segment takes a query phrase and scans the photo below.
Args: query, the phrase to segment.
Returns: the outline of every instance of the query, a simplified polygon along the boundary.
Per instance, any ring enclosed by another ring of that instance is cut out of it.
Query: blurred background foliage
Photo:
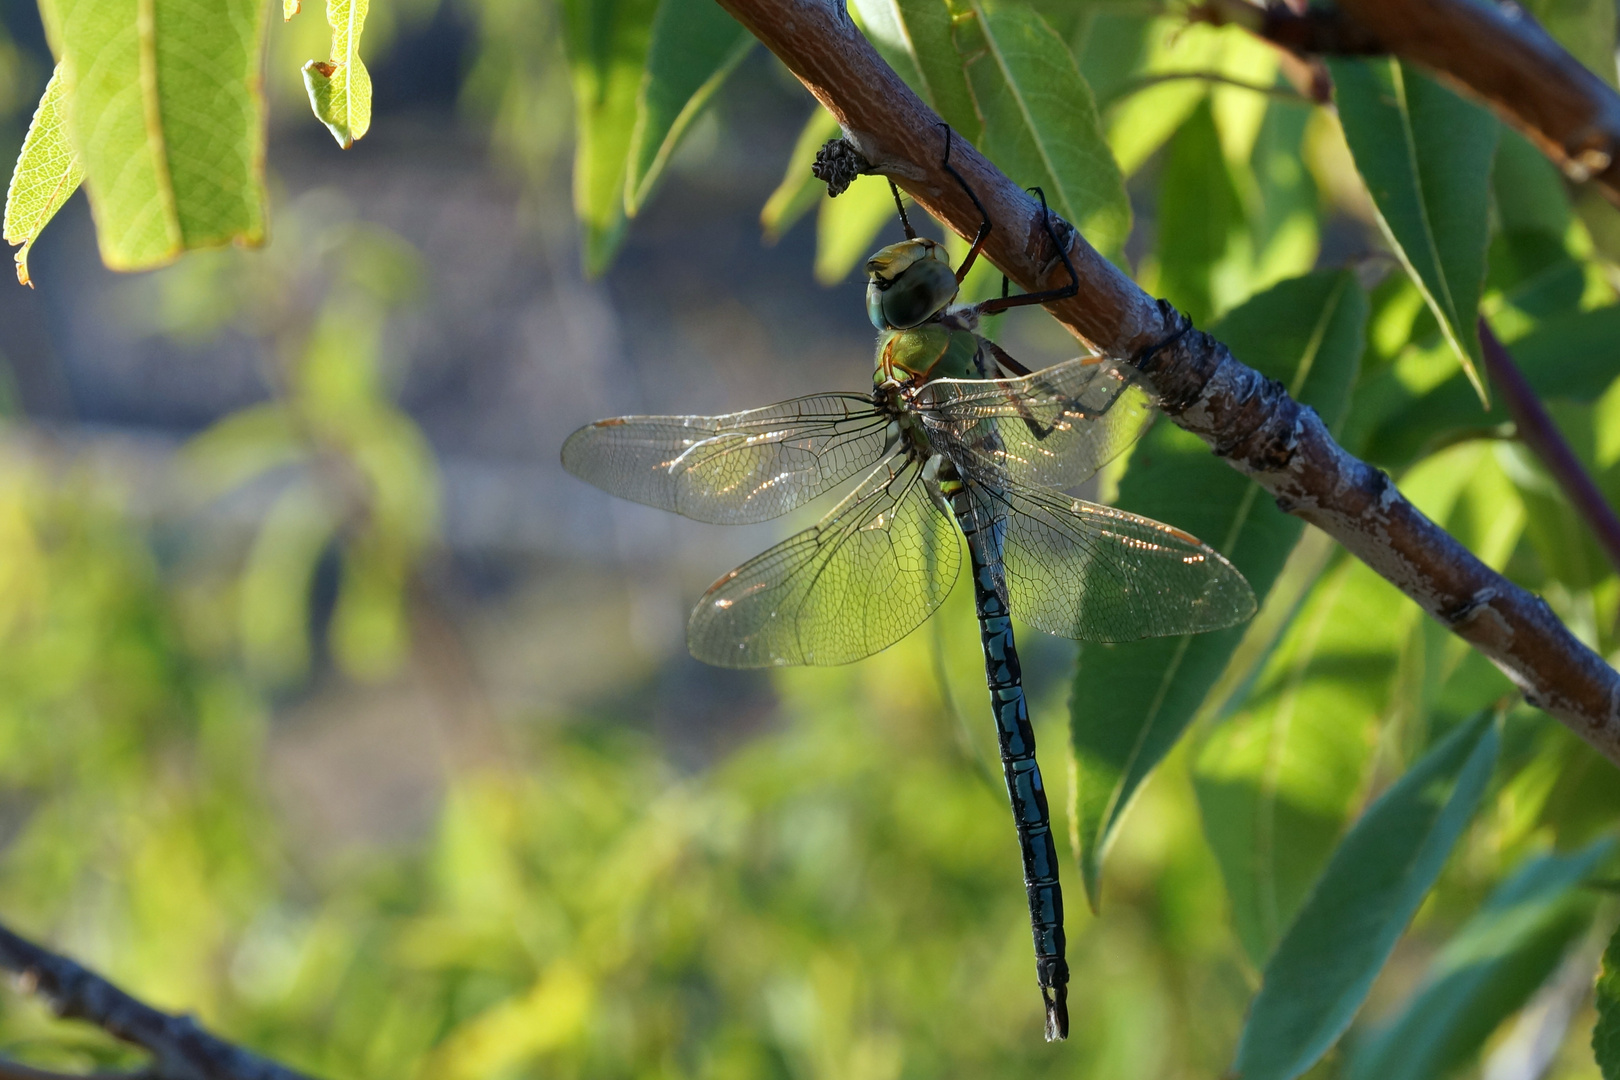
[[[272,240],[262,252],[206,251],[142,278],[102,272],[81,198],[38,243],[33,290],[0,289],[0,913],[150,999],[316,1075],[352,1078],[1214,1076],[1230,1064],[1260,975],[1354,821],[1418,761],[1432,768],[1465,735],[1496,754],[1488,786],[1348,1037],[1311,1076],[1594,1077],[1592,975],[1616,914],[1611,847],[1620,801],[1614,770],[1563,728],[1513,700],[1506,680],[1368,570],[1243,492],[1246,482],[1165,424],[1103,486],[1132,506],[1243,508],[1203,534],[1271,586],[1255,625],[1212,647],[1167,736],[1130,712],[1161,659],[1074,647],[1025,630],[1026,663],[1057,817],[1079,860],[1067,874],[1075,1030],[1068,1045],[1043,1045],[1020,886],[966,596],[889,652],[843,669],[758,674],[705,670],[683,654],[684,611],[707,581],[779,534],[774,527],[716,531],[613,504],[560,474],[555,449],[578,423],[615,412],[719,411],[865,382],[870,344],[855,267],[897,229],[885,185],[869,178],[829,201],[806,166],[837,125],[705,0],[404,0],[372,7],[364,43],[376,90],[373,131],[345,157],[309,116],[297,67],[327,47],[317,11],[270,30]],[[1011,40],[1048,67],[1113,153],[1065,208],[1120,262],[1306,399],[1484,560],[1541,594],[1585,642],[1615,654],[1620,579],[1560,490],[1470,383],[1469,358],[1396,256],[1336,115],[1302,97],[1277,54],[1236,30],[1189,23],[1182,9],[1138,0],[962,3],[989,48]],[[1620,216],[1564,181],[1519,137],[1489,128],[1483,310],[1611,501],[1620,497]],[[1023,74],[895,50],[906,6],[860,0],[854,13],[892,62],[1022,183],[1051,166],[992,106]],[[0,153],[15,151],[52,63],[31,3],[0,1]],[[10,992],[0,1003],[0,1047],[46,1067],[128,1063],[120,1048]],[[1539,5],[1549,26],[1612,81],[1614,11],[1603,3]],[[1003,344],[1034,367],[1065,357],[1073,342],[1038,315],[999,328]],[[1312,954],[1357,961],[1355,936]],[[1501,705],[1498,728],[1463,723]]]

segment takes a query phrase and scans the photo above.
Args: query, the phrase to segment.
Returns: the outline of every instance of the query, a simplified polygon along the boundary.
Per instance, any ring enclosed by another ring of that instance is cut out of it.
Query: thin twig
[[[1244,0],[1208,0],[1197,11],[1204,21],[1232,22],[1301,55],[1361,55],[1384,52],[1425,67],[1455,89],[1482,102],[1541,149],[1572,181],[1592,181],[1610,201],[1620,205],[1620,94],[1563,48],[1519,3],[1481,3],[1476,0],[1346,0],[1299,15],[1278,0],[1260,6]]]
[[[1337,444],[1314,411],[1296,403],[1281,386],[1235,360],[1224,344],[1193,330],[1137,366],[1167,415],[1269,491],[1281,507],[1324,530],[1508,674],[1530,702],[1560,720],[1614,762],[1620,765],[1620,675],[1573,636],[1542,600],[1494,572],[1404,498],[1385,474],[1353,457]],[[769,47],[839,121],[851,142],[879,173],[891,177],[931,214],[962,236],[974,234],[982,215],[942,166],[942,122],[883,61],[838,4],[827,0],[719,0],[728,11]],[[1047,305],[1047,311],[1097,354],[1130,359],[1142,356],[1185,327],[1187,319],[1169,305],[1151,298],[1064,222],[1058,233],[1081,284],[1077,296]],[[960,140],[950,163],[978,195],[995,226],[983,253],[1026,292],[1064,284],[1068,276],[1032,197]]]
[[[1495,336],[1482,316],[1478,324],[1485,366],[1491,379],[1500,389],[1521,441],[1536,455],[1590,529],[1614,567],[1620,571],[1620,519],[1568,444],[1507,349]]]
[[[167,1014],[138,1000],[104,978],[66,958],[42,948],[0,925],[0,968],[18,974],[25,988],[44,997],[60,1017],[84,1020],[153,1055],[154,1061],[148,1072],[123,1076],[123,1080],[139,1077],[154,1080],[311,1080],[301,1073],[254,1054],[205,1031],[191,1016]],[[12,1074],[30,1080],[57,1075],[35,1071]],[[7,1065],[14,1070],[27,1066]]]

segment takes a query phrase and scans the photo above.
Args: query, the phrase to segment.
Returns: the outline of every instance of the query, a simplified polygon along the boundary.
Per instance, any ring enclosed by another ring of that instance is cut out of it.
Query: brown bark
[[[1225,346],[1196,330],[1155,353],[1142,369],[1167,415],[1273,494],[1283,508],[1322,528],[1508,674],[1532,702],[1569,726],[1611,760],[1620,765],[1620,675],[1572,636],[1542,600],[1492,571],[1407,501],[1384,473],[1356,459],[1338,446],[1314,412],[1292,400],[1281,387],[1233,358]],[[859,152],[959,235],[972,236],[981,219],[970,201],[941,168],[943,133],[940,120],[879,57],[836,0],[720,0],[721,4],[774,52],[838,119]],[[1182,328],[1184,316],[1144,293],[1073,230],[1059,230],[1081,282],[1078,296],[1048,305],[1048,311],[1094,351],[1120,358],[1138,358]],[[984,254],[1029,292],[1066,283],[1065,271],[1044,232],[1034,199],[959,139],[951,162],[978,193],[995,225]]]
[[[1572,181],[1592,181],[1610,201],[1620,206],[1620,93],[1575,59],[1518,4],[1481,3],[1477,0],[1338,0],[1337,6],[1299,14],[1274,1],[1262,8],[1245,0],[1208,0],[1199,11],[1207,21],[1236,23],[1300,55],[1388,53],[1423,66],[1458,91],[1484,103],[1541,149]]]

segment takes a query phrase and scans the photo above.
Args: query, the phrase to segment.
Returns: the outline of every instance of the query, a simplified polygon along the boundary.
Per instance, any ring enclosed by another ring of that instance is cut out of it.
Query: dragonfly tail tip
[[[1065,987],[1060,986],[1053,988],[1042,987],[1042,993],[1046,1008],[1045,1038],[1047,1042],[1062,1041],[1068,1037],[1069,1023]]]

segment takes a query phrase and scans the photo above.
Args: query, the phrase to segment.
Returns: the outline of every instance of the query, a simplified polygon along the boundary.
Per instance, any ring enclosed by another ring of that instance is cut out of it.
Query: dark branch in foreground
[[[1613,566],[1620,571],[1620,520],[1558,429],[1506,348],[1496,337],[1482,317],[1479,328],[1485,366],[1492,381],[1500,389],[1521,441],[1536,455],[1592,532]]]
[[[1477,0],[1338,0],[1337,6],[1296,14],[1278,0],[1259,5],[1243,0],[1205,0],[1197,14],[1206,21],[1235,23],[1299,55],[1360,55],[1385,52],[1424,66],[1453,88],[1484,103],[1541,149],[1572,181],[1593,181],[1610,201],[1620,206],[1620,94],[1570,54],[1517,3],[1482,3]]]
[[[1611,760],[1620,765],[1620,675],[1576,639],[1540,599],[1497,574],[1409,503],[1383,472],[1354,458],[1338,446],[1314,411],[1292,400],[1283,388],[1233,358],[1225,345],[1195,330],[1157,352],[1142,369],[1166,414],[1272,493],[1280,506],[1322,529],[1500,667],[1534,704],[1562,721]],[[963,236],[973,235],[981,215],[941,167],[942,123],[877,54],[837,3],[826,0],[721,0],[722,5],[773,51],[838,119],[855,147],[878,172],[891,177],[928,211]],[[1147,295],[1072,229],[1060,231],[1081,284],[1078,296],[1046,305],[1049,312],[1097,353],[1134,359],[1183,328],[1185,316]],[[984,253],[1025,290],[1034,291],[1063,284],[1068,279],[1031,196],[960,140],[951,162],[979,195],[995,225]]]
[[[142,1072],[71,1077],[10,1062],[0,1062],[0,1080],[311,1080],[306,1075],[256,1055],[207,1032],[190,1017],[167,1014],[137,1000],[107,980],[72,961],[36,945],[0,925],[0,968],[17,973],[25,989],[41,994],[60,1017],[86,1021],[153,1055],[154,1062]]]

